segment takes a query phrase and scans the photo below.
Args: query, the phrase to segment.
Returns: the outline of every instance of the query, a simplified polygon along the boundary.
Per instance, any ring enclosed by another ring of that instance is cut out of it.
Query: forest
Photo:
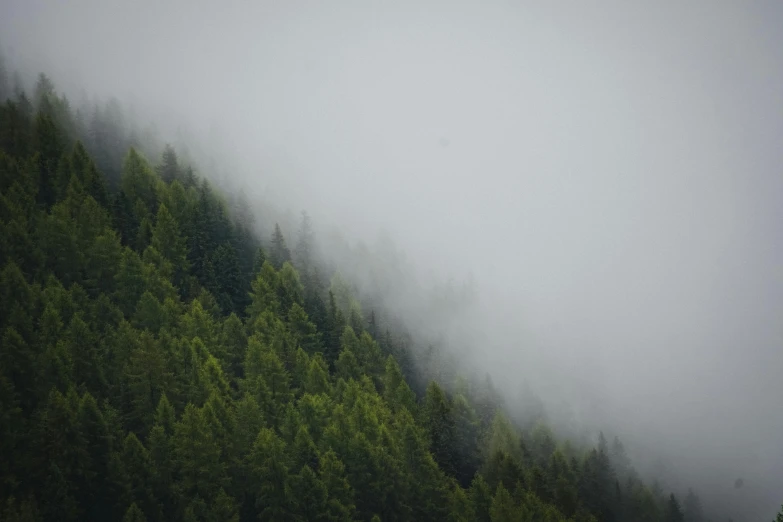
[[[383,310],[363,310],[350,291],[350,274],[333,273],[312,254],[315,239],[308,215],[304,213],[298,235],[286,238],[278,225],[272,237],[257,237],[252,211],[177,154],[175,150],[126,127],[116,101],[74,109],[44,73],[30,90],[0,67],[0,281],[0,521],[328,521],[365,520],[703,522],[709,511],[694,491],[667,491],[655,481],[645,481],[634,469],[620,439],[598,435],[593,447],[581,447],[561,438],[542,421],[526,427],[514,422],[490,378],[430,379],[439,372],[417,366],[401,328],[383,320]]]

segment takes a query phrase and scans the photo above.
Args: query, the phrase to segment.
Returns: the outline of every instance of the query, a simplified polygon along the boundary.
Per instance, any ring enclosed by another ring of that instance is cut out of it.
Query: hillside
[[[298,238],[285,237],[278,226],[272,238],[256,238],[249,212],[179,159],[173,148],[148,142],[121,126],[117,105],[95,106],[90,114],[74,110],[43,74],[31,94],[0,84],[0,171],[0,333],[0,519],[9,521],[62,520],[204,520],[280,520],[689,521],[706,520],[697,494],[678,495],[644,483],[634,471],[619,440],[609,442],[601,435],[595,448],[574,447],[543,424],[524,430],[510,422],[491,380],[440,382],[421,378],[438,372],[415,368],[399,332],[379,327],[379,310],[361,310],[340,277],[326,272],[310,254],[312,238],[306,216]]]

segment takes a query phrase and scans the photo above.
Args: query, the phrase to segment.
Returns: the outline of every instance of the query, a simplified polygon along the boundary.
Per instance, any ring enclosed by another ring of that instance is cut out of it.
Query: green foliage
[[[308,354],[313,354],[321,351],[321,347],[320,336],[315,325],[310,321],[304,308],[295,302],[291,307],[288,313],[288,325],[296,343],[300,345]]]
[[[135,502],[130,505],[125,514],[122,520],[124,522],[148,522],[144,514]]]
[[[291,508],[294,503],[294,499],[291,493],[291,479],[289,475],[289,464],[286,454],[285,442],[271,430],[267,428],[262,428],[255,441],[249,459],[256,497],[255,507],[261,520],[283,520],[292,518]]]
[[[311,218],[304,216],[293,258],[278,224],[266,250],[260,249],[247,203],[232,203],[183,161],[171,146],[162,147],[148,136],[129,136],[118,101],[83,108],[74,115],[47,76],[40,76],[32,101],[22,92],[10,97],[0,63],[0,520],[103,520],[148,521],[350,520],[628,520],[701,522],[703,515],[699,498],[690,491],[681,510],[678,499],[653,492],[637,478],[618,439],[609,451],[604,437],[582,457],[558,444],[554,433],[543,423],[525,433],[508,418],[490,379],[450,387],[429,377],[449,375],[438,365],[414,368],[411,336],[380,321],[375,308],[365,317],[351,283],[338,273],[325,273],[316,254]],[[154,170],[144,157],[162,158]]]
[[[687,495],[685,498],[683,509],[683,519],[687,522],[703,522],[706,520],[703,512],[701,501],[698,496],[693,490],[689,488]]]
[[[270,261],[274,267],[280,269],[284,263],[291,261],[291,255],[286,243],[285,239],[281,231],[279,224],[275,223],[275,225],[270,247]]]
[[[454,474],[456,443],[456,429],[451,404],[443,391],[437,383],[431,382],[427,389],[421,414],[425,428],[429,437],[431,451],[435,460],[443,471],[450,474]]]
[[[523,520],[518,508],[515,504],[514,500],[503,484],[499,484],[490,506],[490,520],[493,522],[514,522]]]
[[[304,384],[304,392],[312,394],[329,394],[331,390],[331,384],[329,376],[328,366],[319,353],[310,359]]]
[[[151,244],[171,266],[165,271],[171,275],[173,284],[182,286],[189,268],[187,257],[187,247],[185,238],[181,234],[177,223],[165,204],[161,204],[158,208],[158,212],[152,233]]]
[[[180,169],[176,152],[170,144],[166,144],[163,152],[161,164],[158,169],[159,174],[162,180],[167,183],[171,183],[180,178]]]
[[[146,160],[137,150],[131,148],[125,159],[121,183],[121,190],[127,199],[131,202],[135,219],[139,222],[143,219],[153,215],[157,212],[156,177]]]
[[[664,522],[684,522],[684,517],[678,500],[674,494],[670,494],[667,504],[664,517]]]
[[[476,520],[483,522],[487,522],[491,520],[491,512],[493,500],[493,496],[491,491],[483,476],[479,474],[473,480],[469,490],[469,494],[475,514]]]
[[[174,458],[180,478],[175,486],[180,497],[191,498],[196,495],[202,498],[208,498],[227,483],[226,468],[226,463],[221,460],[221,448],[208,423],[208,418],[203,409],[198,408],[192,404],[188,404],[185,409],[180,420],[175,426],[173,441]]]

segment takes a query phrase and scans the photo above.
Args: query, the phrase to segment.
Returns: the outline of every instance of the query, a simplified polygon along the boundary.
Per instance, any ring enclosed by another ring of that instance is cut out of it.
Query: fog
[[[567,400],[580,423],[620,434],[638,464],[660,472],[672,487],[694,486],[706,502],[738,520],[770,520],[783,501],[783,87],[783,6],[777,2],[626,3],[527,2],[319,2],[89,1],[5,0],[0,7],[0,43],[11,62],[25,69],[47,71],[61,89],[114,96],[142,107],[164,127],[179,117],[193,134],[204,136],[199,153],[213,155],[233,183],[294,213],[305,208],[322,226],[335,225],[349,242],[374,242],[380,229],[392,236],[424,287],[436,280],[474,278],[479,302],[454,336],[473,339],[470,365],[488,370],[513,406],[521,381],[528,380],[552,405]],[[394,306],[416,308],[399,291]],[[744,478],[744,489],[733,489],[737,477]]]

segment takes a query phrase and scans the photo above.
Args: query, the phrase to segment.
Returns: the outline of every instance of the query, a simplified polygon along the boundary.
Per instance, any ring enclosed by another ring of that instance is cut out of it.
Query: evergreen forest
[[[438,372],[417,366],[405,334],[378,310],[363,310],[344,281],[351,277],[328,269],[312,254],[315,238],[306,213],[296,235],[287,236],[273,222],[264,225],[275,232],[269,238],[257,235],[250,210],[172,148],[124,126],[121,106],[112,101],[74,109],[45,74],[28,90],[4,68],[0,71],[0,365],[0,521],[370,521],[703,522],[708,511],[694,491],[671,491],[639,477],[619,440],[600,434],[591,448],[560,439],[543,421],[524,427],[513,421],[490,378],[430,378]]]

